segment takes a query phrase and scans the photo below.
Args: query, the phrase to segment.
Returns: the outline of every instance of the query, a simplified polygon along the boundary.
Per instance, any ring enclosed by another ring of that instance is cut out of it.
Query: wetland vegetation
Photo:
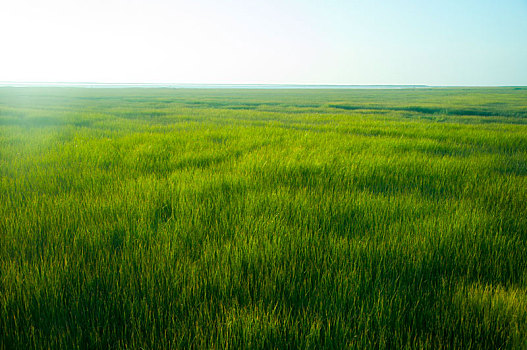
[[[0,88],[0,348],[146,348],[431,348],[527,348],[527,88],[434,88],[383,90],[337,90]]]

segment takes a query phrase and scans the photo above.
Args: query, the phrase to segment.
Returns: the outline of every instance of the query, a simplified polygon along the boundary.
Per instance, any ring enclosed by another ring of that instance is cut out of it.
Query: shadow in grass
[[[245,153],[241,151],[235,151],[231,152],[222,154],[202,155],[191,157],[186,158],[176,163],[174,169],[181,169],[196,168],[203,169],[211,167],[225,162],[229,160],[236,159],[243,155]]]
[[[444,108],[434,107],[412,106],[386,106],[364,105],[329,104],[329,107],[338,109],[349,110],[379,110],[412,112],[426,114],[437,114],[457,116],[481,116],[486,117],[499,116],[522,117],[527,117],[527,112],[511,112],[503,111],[497,112],[479,109],[466,109]]]
[[[191,156],[183,159],[177,162],[174,167],[175,170],[180,169],[186,169],[193,168],[206,169],[226,162],[231,160],[235,160],[245,155],[261,148],[269,143],[265,142],[264,143],[258,144],[242,149],[225,152],[216,152],[212,154],[201,154],[197,156]],[[223,144],[229,139],[220,137],[214,137],[210,139],[212,143]]]
[[[368,171],[348,172],[344,170],[336,170],[330,166],[318,165],[300,165],[292,167],[283,167],[272,170],[263,169],[256,175],[264,186],[284,186],[294,189],[312,189],[318,191],[346,191],[352,189],[370,192],[374,194],[392,195],[416,192],[428,199],[435,200],[446,198],[458,198],[461,194],[465,182],[464,177],[454,173],[450,174],[441,174],[417,168],[404,169],[391,166],[379,166]]]
[[[430,156],[441,157],[467,157],[475,153],[477,150],[473,148],[465,148],[458,146],[453,145],[431,144],[422,144],[417,143],[413,144],[400,144],[393,146],[394,150],[398,153],[406,153],[417,152],[422,154],[426,157]]]

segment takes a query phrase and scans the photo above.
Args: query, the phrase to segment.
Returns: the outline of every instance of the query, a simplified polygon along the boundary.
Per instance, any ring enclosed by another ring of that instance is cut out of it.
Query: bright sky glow
[[[0,81],[39,82],[206,83],[391,84],[464,85],[527,85],[527,0],[389,0],[384,1],[324,0],[198,0],[194,1],[144,0],[1,0],[0,8]]]

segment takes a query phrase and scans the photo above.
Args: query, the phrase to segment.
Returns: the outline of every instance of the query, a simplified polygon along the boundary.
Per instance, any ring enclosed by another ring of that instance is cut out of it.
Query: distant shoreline
[[[169,88],[192,89],[397,89],[420,88],[429,88],[432,86],[422,85],[355,85],[333,84],[173,84],[167,83],[163,84],[153,83],[94,83],[86,82],[78,83],[58,82],[54,83],[48,82],[0,82],[0,87],[70,87],[93,88]]]
[[[525,89],[527,86],[517,85],[503,85],[499,86],[487,85],[476,86],[466,85],[363,85],[341,84],[208,84],[174,83],[101,83],[81,82],[77,83],[63,82],[4,82],[0,81],[0,88],[13,87],[28,87],[41,88],[45,87],[58,88],[155,88],[178,89],[230,89],[265,90],[282,89],[313,90],[320,89],[324,90],[337,89],[370,89],[374,90],[387,89],[395,90],[400,89],[446,89],[450,88],[455,89],[459,88],[463,89],[494,88],[510,88]]]

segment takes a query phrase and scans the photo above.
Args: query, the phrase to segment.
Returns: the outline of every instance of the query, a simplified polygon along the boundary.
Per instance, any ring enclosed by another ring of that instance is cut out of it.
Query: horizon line
[[[54,82],[46,81],[0,81],[0,87],[19,86],[29,85],[29,86],[52,87],[69,87],[110,86],[153,87],[177,87],[181,88],[190,87],[279,87],[295,87],[299,88],[306,87],[338,87],[342,88],[349,87],[395,87],[402,88],[406,87],[411,88],[462,88],[467,87],[476,88],[507,87],[512,88],[523,87],[527,87],[527,85],[440,85],[418,84],[359,84],[337,83],[185,83],[151,82],[91,82],[85,81],[81,82],[65,81]]]

